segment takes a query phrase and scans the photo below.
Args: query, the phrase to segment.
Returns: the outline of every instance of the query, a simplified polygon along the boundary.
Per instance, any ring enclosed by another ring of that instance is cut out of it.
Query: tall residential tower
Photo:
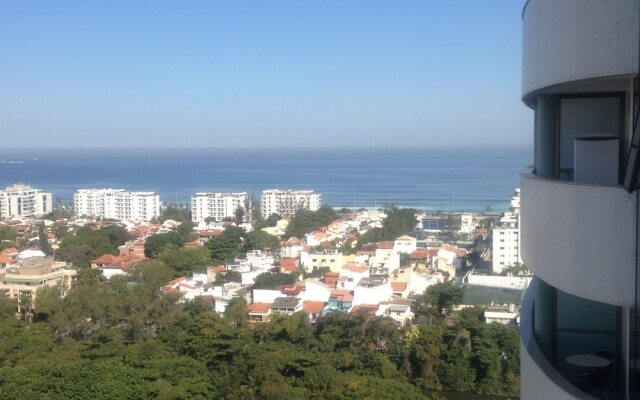
[[[521,331],[521,399],[616,399],[639,398],[640,369],[639,302],[638,172],[640,132],[636,130],[640,103],[638,98],[640,1],[636,0],[528,0],[523,9],[523,37],[522,100],[535,111],[534,136],[534,166],[521,174],[521,238],[522,260],[536,275],[523,300]]]

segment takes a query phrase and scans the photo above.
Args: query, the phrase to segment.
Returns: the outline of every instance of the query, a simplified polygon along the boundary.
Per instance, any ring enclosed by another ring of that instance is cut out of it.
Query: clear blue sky
[[[126,147],[269,146],[394,145],[523,144],[532,143],[532,114],[520,101],[521,49],[521,11],[524,0],[356,1],[76,1],[6,1],[0,3],[0,147]]]

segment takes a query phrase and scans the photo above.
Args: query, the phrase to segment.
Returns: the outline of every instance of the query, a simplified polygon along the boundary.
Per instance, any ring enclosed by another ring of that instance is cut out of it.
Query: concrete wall
[[[636,197],[618,186],[603,186],[542,179],[524,172],[521,176],[522,200],[522,250],[524,262],[535,274],[554,287],[571,294],[593,300],[621,306],[635,307],[635,233]]]
[[[523,70],[522,91],[523,97],[535,90],[559,83],[604,76],[635,74],[638,68],[638,18],[640,3],[636,0],[529,0],[523,11]]]

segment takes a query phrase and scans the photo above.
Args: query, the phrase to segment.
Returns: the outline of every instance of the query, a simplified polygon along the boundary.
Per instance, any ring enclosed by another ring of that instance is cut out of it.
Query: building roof
[[[400,291],[404,292],[406,290],[407,286],[407,282],[403,282],[398,281],[394,282],[391,282],[391,286],[394,291]]]
[[[367,266],[362,264],[348,263],[343,266],[342,269],[357,273],[361,273],[365,272],[370,268]]]
[[[317,301],[304,301],[303,306],[303,311],[309,313],[320,313],[325,306],[327,302]]]
[[[344,290],[339,290],[335,289],[331,291],[330,299],[334,299],[340,301],[353,301],[353,296],[351,292],[352,291]]]
[[[288,297],[279,297],[275,299],[274,300],[270,307],[272,309],[279,309],[283,308],[290,309],[295,309],[295,307],[299,304],[300,300],[300,299],[294,297],[290,297],[286,296]]]
[[[421,249],[417,249],[410,254],[410,259],[415,260],[427,260],[431,257],[435,256],[438,252],[435,250]]]
[[[248,305],[248,311],[249,313],[258,314],[264,314],[268,313],[271,306],[271,304],[269,303],[255,303]]]
[[[210,271],[217,274],[218,273],[222,272],[225,270],[225,266],[223,265],[219,265],[217,266],[211,266],[207,267],[208,271]]]
[[[396,241],[416,241],[416,238],[412,237],[408,235],[404,235],[397,238]]]
[[[295,258],[282,258],[279,263],[282,270],[283,270],[287,272],[295,272],[297,269],[297,259]]]
[[[379,242],[377,245],[377,249],[381,249],[392,250],[394,247],[394,242],[392,241],[382,241],[384,242]]]

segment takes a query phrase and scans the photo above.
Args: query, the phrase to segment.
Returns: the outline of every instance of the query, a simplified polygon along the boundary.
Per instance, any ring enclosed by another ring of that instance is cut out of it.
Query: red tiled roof
[[[216,274],[224,271],[225,269],[224,265],[221,265],[217,266],[209,266],[208,269],[209,270]]]
[[[403,282],[398,281],[394,282],[391,282],[391,286],[394,291],[400,291],[404,292],[406,290],[407,286],[407,282]]]
[[[350,291],[346,290],[337,290],[335,289],[331,291],[331,296],[329,297],[342,301],[351,301],[353,300],[353,296]]]
[[[255,303],[248,305],[248,312],[251,313],[258,313],[263,314],[268,313],[269,309],[270,309],[271,303]]]
[[[410,254],[410,259],[415,260],[426,260],[431,257],[435,256],[438,252],[436,250],[418,249],[414,251]]]
[[[350,263],[346,264],[341,268],[343,269],[357,273],[362,273],[368,270],[368,266],[360,264]]]
[[[362,250],[360,250],[356,252],[356,256],[362,256],[364,255],[369,256],[373,256],[375,254],[374,251]]]
[[[165,286],[171,286],[176,284],[187,279],[187,277],[186,276],[182,276],[174,279],[168,282]]]
[[[304,301],[303,306],[303,311],[309,313],[320,313],[324,307],[326,303],[325,302],[317,301]]]
[[[389,250],[393,249],[394,245],[394,242],[392,241],[386,241],[382,242],[379,242],[377,245],[377,249],[385,249]]]

